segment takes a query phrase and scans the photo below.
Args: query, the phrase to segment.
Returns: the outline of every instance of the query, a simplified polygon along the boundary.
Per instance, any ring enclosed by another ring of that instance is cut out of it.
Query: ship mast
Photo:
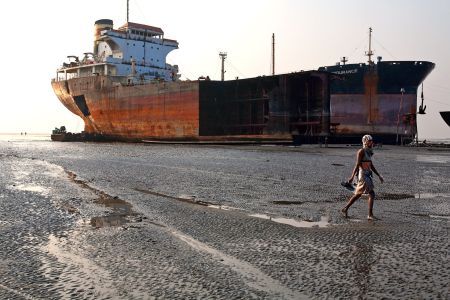
[[[273,32],[272,37],[272,75],[275,75],[275,35]]]
[[[225,52],[220,52],[219,55],[221,59],[221,81],[224,81],[225,73],[226,72],[224,66],[224,62],[227,57],[227,53]]]
[[[365,55],[369,57],[368,62],[370,66],[371,64],[372,66],[373,62],[371,58],[373,54],[374,56],[374,53],[371,48],[372,31],[372,29],[370,26],[369,31],[369,50],[365,53],[367,54]]]
[[[129,21],[129,0],[127,0],[127,24]]]

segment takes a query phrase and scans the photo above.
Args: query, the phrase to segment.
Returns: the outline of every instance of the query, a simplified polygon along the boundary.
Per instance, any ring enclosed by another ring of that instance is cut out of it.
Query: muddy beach
[[[349,210],[349,219],[341,218],[339,211],[351,194],[339,185],[351,174],[357,147],[341,146],[322,148],[315,146],[214,146],[101,143],[58,143],[43,141],[0,141],[0,299],[7,299],[267,299],[328,299],[347,298],[376,299],[447,299],[450,280],[448,262],[448,235],[450,212],[450,149],[384,147],[375,149],[374,162],[386,181],[383,185],[376,181],[375,215],[381,220],[367,221],[367,199],[363,197]]]

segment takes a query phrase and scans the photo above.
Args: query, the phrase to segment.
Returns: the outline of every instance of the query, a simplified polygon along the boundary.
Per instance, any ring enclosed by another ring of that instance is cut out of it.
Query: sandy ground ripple
[[[351,194],[339,185],[351,173],[357,148],[348,146],[324,148],[313,146],[292,147],[280,146],[214,146],[66,143],[55,143],[44,141],[0,141],[0,299],[378,299],[447,299],[450,279],[448,259],[449,248],[448,237],[450,210],[450,151],[439,149],[417,149],[386,146],[376,149],[374,161],[386,180],[385,184],[376,183],[375,215],[381,220],[367,222],[367,199],[360,199],[349,211],[350,219],[341,218],[339,210]]]

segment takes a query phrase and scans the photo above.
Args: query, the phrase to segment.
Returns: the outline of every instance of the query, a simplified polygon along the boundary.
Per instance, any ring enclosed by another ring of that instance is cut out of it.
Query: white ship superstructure
[[[57,80],[65,80],[76,77],[84,77],[100,75],[119,76],[127,78],[127,84],[133,84],[139,82],[146,82],[154,80],[175,81],[179,79],[178,70],[178,65],[170,65],[166,63],[166,56],[173,50],[178,48],[178,41],[164,38],[164,31],[160,28],[136,23],[128,22],[117,29],[113,29],[113,21],[108,19],[102,19],[95,22],[95,35],[93,52],[86,52],[81,60],[75,56],[68,56],[72,61],[68,63],[64,63],[62,67],[57,70]]]

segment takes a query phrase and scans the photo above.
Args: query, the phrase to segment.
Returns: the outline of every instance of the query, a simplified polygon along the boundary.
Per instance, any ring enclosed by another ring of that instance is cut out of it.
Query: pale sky
[[[179,41],[179,48],[168,55],[167,63],[178,64],[183,78],[195,79],[202,75],[208,75],[213,79],[220,79],[220,65],[219,52],[224,51],[228,53],[226,78],[243,78],[270,74],[271,34],[276,34],[276,74],[315,69],[321,66],[333,65],[343,56],[347,56],[350,63],[366,62],[364,52],[368,46],[368,28],[373,27],[373,46],[376,56],[382,56],[384,60],[424,60],[436,63],[436,67],[424,82],[425,102],[428,114],[419,116],[419,138],[450,138],[450,129],[440,117],[439,111],[450,111],[450,0],[314,0],[238,0],[217,1],[211,0],[176,0],[166,1],[130,0],[130,21],[161,27],[165,33],[165,37]],[[69,112],[58,100],[52,91],[50,82],[55,76],[55,71],[69,55],[81,56],[83,52],[92,52],[94,21],[104,18],[113,19],[115,28],[126,23],[126,0],[17,0],[4,2],[0,11],[0,23],[3,39],[0,47],[2,92],[0,97],[1,105],[0,132],[50,133],[54,127],[64,125],[71,131],[76,132],[83,130],[83,121]]]

